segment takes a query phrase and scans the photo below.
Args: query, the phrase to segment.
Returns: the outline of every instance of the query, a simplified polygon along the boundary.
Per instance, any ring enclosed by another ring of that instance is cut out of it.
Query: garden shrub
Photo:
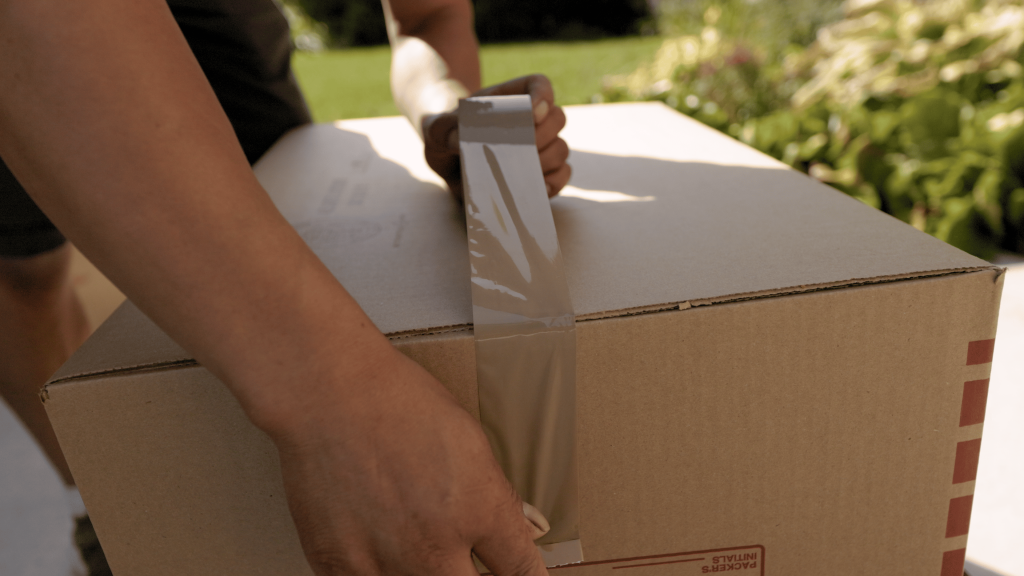
[[[611,81],[604,92],[609,99],[659,99],[855,197],[977,256],[992,257],[1000,248],[1024,253],[1024,79],[1021,62],[1024,39],[1024,8],[1020,0],[858,0],[845,3],[845,19],[821,28],[808,47],[791,47],[782,54],[770,54],[737,38],[722,38],[712,13],[702,34],[667,40],[653,61],[629,76]]]

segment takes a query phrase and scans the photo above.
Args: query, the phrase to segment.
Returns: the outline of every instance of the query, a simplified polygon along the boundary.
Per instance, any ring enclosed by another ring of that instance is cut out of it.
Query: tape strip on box
[[[459,106],[459,128],[471,272],[474,327],[481,421],[497,459],[515,490],[547,518],[552,528],[538,543],[557,565],[580,562],[577,456],[576,449],[576,343],[575,318],[535,142],[532,106],[528,95],[464,99]]]

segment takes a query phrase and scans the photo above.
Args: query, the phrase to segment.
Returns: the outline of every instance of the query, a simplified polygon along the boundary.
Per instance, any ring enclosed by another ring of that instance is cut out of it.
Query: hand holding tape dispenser
[[[547,519],[551,529],[537,541],[548,567],[583,561],[579,535],[578,482],[576,443],[576,341],[575,318],[535,141],[534,118],[529,95],[470,98],[461,101],[458,112],[467,230],[471,271],[474,332],[481,422],[496,458],[517,493]]]

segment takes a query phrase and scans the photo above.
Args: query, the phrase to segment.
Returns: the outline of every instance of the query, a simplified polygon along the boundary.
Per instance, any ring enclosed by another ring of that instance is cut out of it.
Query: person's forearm
[[[288,407],[287,398],[303,392],[280,390],[275,376],[300,366],[315,383],[318,372],[331,370],[336,382],[341,361],[329,351],[347,350],[345,358],[358,358],[360,349],[379,350],[387,341],[281,216],[254,177],[224,113],[163,0],[118,0],[87,2],[0,0],[0,154],[36,201],[66,235],[149,316],[230,386],[250,415],[272,426]]]
[[[422,127],[423,118],[454,109],[458,99],[479,90],[481,82],[477,40],[473,31],[473,12],[469,0],[382,0],[389,28],[389,36],[392,47],[392,93],[397,105],[419,131]]]
[[[462,172],[459,151],[457,109],[459,99],[469,96],[491,96],[530,94],[533,106],[538,150],[549,196],[556,194],[570,181],[571,169],[567,163],[568,145],[557,135],[565,123],[565,115],[555,104],[554,93],[549,80],[542,75],[524,76],[481,90],[478,45],[473,28],[473,11],[469,0],[382,0],[392,49],[391,86],[395,103],[424,141],[424,155],[429,166],[442,177],[455,197],[462,198]]]
[[[481,89],[480,65],[478,54],[478,44],[474,32],[472,6],[468,0],[435,0],[427,2],[404,0],[385,0],[390,3],[393,15],[399,24],[399,31],[401,35],[419,38],[427,43],[440,55],[447,65],[449,77],[460,82],[465,89],[471,93]]]
[[[394,349],[280,215],[254,177],[229,123],[162,0],[107,0],[99,2],[0,0],[0,154],[47,214],[135,303],[230,388],[250,417],[276,444],[288,504],[307,560],[316,574],[475,574],[471,550],[496,574],[546,575],[520,501],[496,464],[481,426],[434,377]]]

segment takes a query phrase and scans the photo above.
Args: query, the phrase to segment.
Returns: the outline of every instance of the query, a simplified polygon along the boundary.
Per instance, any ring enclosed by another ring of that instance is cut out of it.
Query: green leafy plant
[[[726,67],[738,68],[726,59],[737,41],[721,40],[695,60],[673,59],[660,52],[652,64],[610,84],[605,93],[617,98],[659,99],[857,198],[973,254],[991,258],[999,248],[1024,252],[1024,77],[1021,62],[1024,39],[1024,8],[1020,0],[849,0],[845,5],[845,18],[820,29],[814,42],[804,49],[790,48],[778,65],[762,60],[759,72],[738,86],[729,84],[730,75],[740,77],[738,70],[714,72],[704,78],[725,81],[716,88],[728,92],[724,96],[707,89],[692,75],[706,62],[724,62]],[[697,98],[715,102],[718,114],[708,114],[708,105],[688,106]],[[759,98],[749,98],[748,90],[765,90]],[[651,87],[669,87],[668,91],[657,93]]]
[[[631,74],[606,79],[603,94],[604,100],[660,100],[724,132],[734,125],[734,133],[739,127],[739,122],[758,117],[788,105],[788,99],[799,85],[785,77],[775,52],[763,46],[724,32],[719,25],[724,17],[730,24],[728,28],[749,30],[749,25],[741,25],[736,17],[723,14],[723,9],[712,3],[703,13],[704,26],[696,33],[666,39],[651,62],[640,67]]]

